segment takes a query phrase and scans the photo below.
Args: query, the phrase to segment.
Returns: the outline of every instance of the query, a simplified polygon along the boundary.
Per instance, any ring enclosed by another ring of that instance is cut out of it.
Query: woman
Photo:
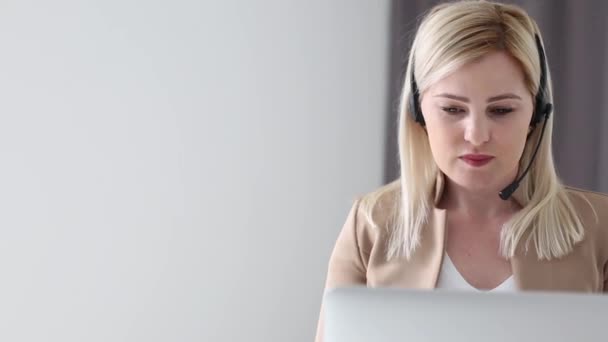
[[[538,26],[520,7],[483,1],[439,4],[430,11],[421,23],[411,49],[401,101],[399,127],[400,179],[358,199],[354,205],[338,238],[329,262],[326,289],[351,286],[414,288],[423,289],[444,288],[492,291],[521,291],[532,290],[602,292],[608,291],[608,201],[605,195],[564,186],[557,177],[551,152],[553,118],[552,99],[551,83]],[[316,341],[322,341],[323,320],[320,316]]]

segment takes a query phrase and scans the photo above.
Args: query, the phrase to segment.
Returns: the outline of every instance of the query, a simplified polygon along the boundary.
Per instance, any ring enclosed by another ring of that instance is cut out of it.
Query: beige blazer
[[[444,252],[446,237],[445,229],[446,211],[436,207],[443,190],[443,176],[439,175],[435,190],[435,205],[426,226],[422,230],[421,244],[410,260],[401,259],[386,261],[385,255],[388,236],[385,231],[370,228],[359,209],[359,200],[355,202],[340,233],[330,258],[325,289],[365,285],[369,287],[386,287],[420,289],[433,289],[436,285]],[[538,259],[533,245],[526,253],[524,243],[520,243],[516,255],[510,260],[515,284],[521,290],[567,291],[588,292],[608,292],[608,195],[567,187],[573,205],[577,208],[586,231],[584,240],[575,246],[573,252],[562,258],[549,261]],[[380,227],[386,224],[388,213],[393,203],[381,200],[378,210],[374,212],[374,218]],[[316,341],[321,342],[323,329],[322,306],[318,324]],[[597,218],[588,204],[574,193],[582,194],[596,210]],[[525,234],[521,241],[527,241]],[[517,200],[517,191],[513,197]]]

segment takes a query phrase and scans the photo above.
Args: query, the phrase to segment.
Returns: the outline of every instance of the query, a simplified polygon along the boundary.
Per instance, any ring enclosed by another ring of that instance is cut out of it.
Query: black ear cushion
[[[424,126],[425,126],[425,121],[421,111],[419,102],[418,97],[418,95],[414,93],[413,92],[410,96],[409,101],[409,108],[411,112],[414,121]]]
[[[545,108],[544,115],[546,120],[547,119],[548,119],[551,114],[553,110],[553,106],[552,103],[546,103]]]
[[[544,51],[539,35],[535,33],[535,39],[539,55],[541,70],[541,76],[538,93],[535,98],[535,105],[533,114],[530,125],[534,126],[540,122],[544,119],[546,120],[550,115],[552,111],[553,107],[552,103],[548,102],[547,97],[547,83],[546,68],[547,68],[545,55]]]
[[[550,103],[546,103],[545,101],[539,100],[536,105],[530,125],[534,126],[539,123],[544,119],[548,119],[553,109],[553,105]]]
[[[425,126],[425,121],[421,110],[419,97],[419,93],[416,81],[415,82],[414,75],[413,71],[412,69],[411,79],[410,86],[411,84],[410,90],[409,105],[409,109],[415,122],[419,123],[423,126]]]
[[[544,105],[544,101],[538,97],[537,96],[535,103],[534,109],[530,124],[531,126],[535,126],[537,124],[542,120],[543,114],[542,114]]]
[[[416,122],[418,122],[418,120],[415,105],[415,99],[413,94],[410,94],[408,104],[408,108],[412,117],[412,119]]]

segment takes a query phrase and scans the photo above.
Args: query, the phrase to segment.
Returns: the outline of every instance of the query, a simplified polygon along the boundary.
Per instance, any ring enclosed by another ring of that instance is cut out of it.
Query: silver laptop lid
[[[329,290],[325,299],[325,342],[393,342],[397,341],[420,342],[537,342],[608,341],[608,296],[597,294],[551,293],[537,292],[491,293],[458,292],[443,290],[411,290],[355,288]]]

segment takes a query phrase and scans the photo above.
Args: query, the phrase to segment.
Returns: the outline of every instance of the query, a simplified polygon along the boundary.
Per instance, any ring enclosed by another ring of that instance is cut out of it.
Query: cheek
[[[520,128],[519,130],[514,130],[510,132],[503,131],[495,137],[495,143],[500,150],[499,152],[508,159],[509,163],[513,163],[517,164],[523,152],[526,142],[527,130],[523,129],[523,132]]]
[[[433,155],[438,163],[441,163],[441,160],[446,158],[455,153],[454,149],[460,146],[464,132],[459,132],[458,125],[433,122],[429,122],[427,125],[427,131],[429,142]]]

